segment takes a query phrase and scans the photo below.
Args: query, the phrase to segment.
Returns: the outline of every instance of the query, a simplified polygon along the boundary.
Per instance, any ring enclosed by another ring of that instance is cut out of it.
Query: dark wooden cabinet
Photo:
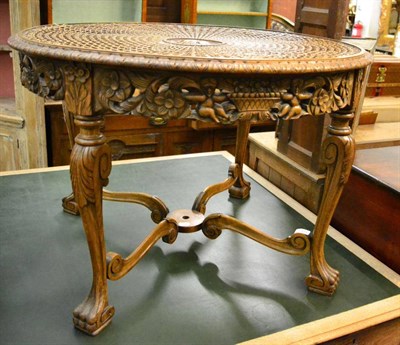
[[[349,5],[349,0],[340,1],[330,0],[298,0],[297,4],[295,24],[295,31],[308,34],[338,39],[342,38],[344,35],[347,16]]]
[[[357,151],[352,171],[348,182],[345,186],[332,220],[332,225],[341,232],[398,273],[400,273],[400,233],[399,229],[400,223],[400,168],[398,163],[400,158],[400,150],[399,146],[367,149]]]
[[[149,22],[165,22],[176,23],[180,22],[181,10],[181,0],[142,0],[142,21]]]
[[[189,120],[173,120],[163,126],[155,126],[149,123],[149,119],[130,115],[106,115],[105,120],[105,134],[112,151],[112,156],[114,160],[152,157],[192,153],[226,150],[233,154],[235,149],[236,127],[204,123],[199,123]],[[71,148],[70,141],[61,105],[60,103],[48,103],[46,107],[47,139],[49,167],[69,164]],[[257,124],[252,127],[252,132],[263,131],[274,131],[276,122],[269,121]]]
[[[376,54],[374,57],[374,61],[371,68],[367,85],[366,93],[366,97],[389,96],[400,96],[400,58],[397,58],[391,55],[380,55]]]
[[[308,117],[304,117],[296,121],[286,121],[279,127],[277,132],[278,142],[278,151],[285,155],[304,167],[316,173],[322,173],[325,168],[320,161],[320,155],[322,147],[322,142],[327,133],[325,129],[329,120],[326,115],[316,118]],[[345,27],[348,10],[349,0],[342,1],[326,0],[299,0],[297,4],[295,26],[295,31],[302,33],[338,39],[343,38],[345,31]]]

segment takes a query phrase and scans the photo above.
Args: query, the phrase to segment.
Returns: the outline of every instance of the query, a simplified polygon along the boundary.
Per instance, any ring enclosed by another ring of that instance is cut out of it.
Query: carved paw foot
[[[68,196],[63,198],[62,201],[62,205],[64,212],[66,212],[76,216],[80,214],[78,206],[76,202],[75,203],[74,194],[72,193]]]
[[[329,295],[330,296],[334,294],[336,290],[340,280],[340,276],[338,271],[332,268],[327,264],[322,271],[323,273],[321,274],[317,272],[315,273],[311,273],[306,279],[306,283],[310,291],[325,295]]]
[[[74,326],[78,329],[93,336],[97,335],[99,333],[110,323],[115,312],[114,306],[102,305],[105,303],[96,303],[95,298],[90,296],[88,296],[85,301],[76,308],[73,313],[73,318]]]

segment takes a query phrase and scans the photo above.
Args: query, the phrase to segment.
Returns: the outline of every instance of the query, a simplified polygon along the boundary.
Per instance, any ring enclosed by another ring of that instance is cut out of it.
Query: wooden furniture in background
[[[400,97],[400,59],[390,55],[376,54],[374,56],[374,61],[372,65],[367,85],[366,93],[365,97],[391,96]]]
[[[398,0],[396,5],[393,0],[381,0],[381,11],[379,19],[378,39],[378,43],[377,43],[379,47],[382,51],[386,51],[393,52],[395,35],[394,36],[394,32],[389,32],[392,19],[393,18],[392,13],[392,7],[397,8],[397,12],[399,12],[399,4]],[[394,25],[394,30],[396,29],[396,25]],[[399,22],[399,18],[397,21]]]
[[[296,12],[297,0],[288,0],[284,1],[273,1],[271,10],[272,14],[279,15],[277,16],[282,16],[287,19],[294,23],[295,21]]]
[[[182,23],[223,24],[227,25],[233,20],[235,26],[261,27],[266,28],[271,28],[271,17],[272,13],[271,9],[273,0],[255,0],[251,1],[231,0],[221,0],[217,2],[208,0],[182,0],[181,21]],[[256,18],[264,18],[262,26],[259,21],[250,21]]]
[[[374,148],[396,146],[400,146],[400,121],[398,122],[378,122],[374,124],[364,125],[360,125],[357,129],[355,136],[356,140],[356,149],[369,149]]]
[[[179,0],[142,0],[142,22],[160,22],[179,23],[180,19],[181,1]]]
[[[7,45],[7,40],[11,33],[10,19],[9,0],[0,0],[0,71],[1,75],[0,84],[0,104],[3,99],[9,99],[15,97],[14,90],[14,84],[12,62],[11,56],[12,49]]]
[[[224,150],[234,154],[235,150],[236,124],[225,126],[210,124],[198,125],[195,121],[185,120],[173,120],[162,126],[152,125],[148,119],[115,114],[105,116],[104,132],[112,151],[112,159],[116,160],[151,157]],[[77,133],[73,124],[72,114],[67,126],[64,116],[68,116],[68,112],[64,113],[60,102],[46,102],[46,123],[50,125],[48,132],[49,166],[69,165],[72,146],[71,141]],[[273,131],[275,127],[275,121],[267,120],[252,125],[250,132]],[[69,137],[68,127],[71,134]]]
[[[273,184],[317,215],[324,190],[325,175],[315,173],[305,168],[277,150],[277,140],[274,132],[263,132],[259,133],[251,133],[249,136],[249,167],[254,170]]]
[[[22,130],[25,125],[25,121],[18,113],[15,106],[15,99],[11,98],[4,98],[0,100],[0,171],[18,170],[23,167],[24,162],[21,162],[20,146],[20,142],[23,142],[23,134]]]
[[[15,107],[15,101],[13,73],[13,69],[11,55],[12,49],[7,45],[7,40],[10,35],[10,13],[8,0],[0,0],[0,86],[0,171],[20,169],[21,164],[19,154],[19,134],[20,130],[24,125],[24,120],[17,113]]]
[[[349,180],[345,187],[332,220],[332,225],[341,232],[374,256],[400,274],[400,175],[400,146],[393,146],[389,147],[365,149],[357,151],[355,160]]]
[[[9,85],[4,85],[10,82],[10,71],[13,70],[14,80],[20,80],[20,63],[18,53],[12,52],[12,68],[8,56],[10,53],[6,45],[3,41],[2,50],[0,53],[1,57],[6,59],[5,64],[1,66],[7,70],[1,73],[1,92],[8,90],[5,98],[0,98],[0,170],[7,170],[37,168],[47,166],[47,157],[45,127],[45,122],[43,100],[22,87],[20,83],[15,83],[15,98]],[[13,0],[7,1],[1,0],[0,4],[1,8],[1,16],[0,24],[2,27],[2,39],[6,40],[10,32],[14,34],[25,28],[40,24],[39,0],[26,1],[24,0]]]
[[[330,0],[298,0],[297,4],[295,24],[295,31],[307,34],[337,39],[341,39],[344,35],[347,15],[349,7],[349,0],[340,1]]]
[[[303,118],[298,121],[283,122],[277,127],[278,147],[278,151],[286,155],[294,161],[299,164],[315,173],[322,173],[325,168],[320,160],[323,140],[326,135],[326,125],[329,120],[323,116],[316,118]],[[295,26],[295,31],[302,33],[338,39],[344,36],[349,0],[344,1],[324,0],[299,0],[297,4]]]
[[[249,166],[272,183],[313,212],[318,214],[319,206],[321,201],[325,180],[325,174],[317,174],[305,168],[283,154],[277,151],[277,140],[273,133],[268,132],[252,133],[249,136]],[[400,122],[391,122],[383,123],[379,122],[371,125],[360,125],[354,135],[356,147],[356,155],[364,149],[398,146],[400,145]],[[399,164],[395,159],[392,164]]]
[[[114,307],[109,305],[107,279],[117,280],[126,275],[160,238],[171,244],[180,232],[192,232],[200,230],[211,239],[216,239],[224,228],[235,231],[278,251],[293,255],[304,255],[310,251],[310,273],[305,282],[311,291],[328,295],[335,293],[339,280],[339,273],[326,262],[324,245],[330,221],[344,185],[349,175],[354,155],[354,144],[349,124],[359,104],[362,82],[372,57],[357,47],[316,37],[249,29],[175,24],[138,24],[110,23],[36,27],[21,32],[10,39],[8,44],[21,53],[22,84],[31,91],[41,96],[65,101],[67,111],[73,115],[75,124],[79,129],[71,157],[71,176],[74,199],[69,202],[78,206],[87,238],[93,269],[93,283],[89,295],[74,312],[74,325],[89,334],[96,334],[109,324],[114,314]],[[111,169],[111,152],[103,132],[105,115],[111,111],[122,114],[148,117],[154,123],[166,123],[170,120],[186,119],[225,124],[238,123],[235,163],[230,166],[227,180],[208,187],[197,196],[191,210],[179,210],[171,213],[160,199],[144,193],[123,193],[104,191]],[[250,184],[243,177],[243,166],[251,121],[271,118],[283,121],[306,116],[320,116],[328,112],[332,118],[324,144],[323,158],[328,170],[324,193],[313,233],[300,229],[284,239],[277,239],[233,217],[218,213],[205,216],[207,202],[214,195],[229,189],[231,197],[246,199],[250,192]],[[152,220],[158,224],[144,241],[126,258],[117,253],[106,253],[102,209],[102,199],[138,203],[152,210]],[[322,112],[319,105],[328,95],[328,107]],[[305,53],[304,46],[313,47]]]

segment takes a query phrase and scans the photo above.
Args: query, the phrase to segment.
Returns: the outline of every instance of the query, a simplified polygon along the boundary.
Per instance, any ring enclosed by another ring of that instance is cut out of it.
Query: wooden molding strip
[[[327,341],[368,328],[381,323],[395,319],[400,317],[400,294],[392,297],[360,307],[302,325],[291,328],[287,330],[275,333],[271,335],[258,338],[242,343],[248,345],[259,345],[263,344],[274,345],[283,345],[294,344],[298,345],[307,344],[315,344]]]
[[[376,82],[374,83],[369,83],[368,82],[367,87],[386,87],[384,88],[391,87],[399,87],[400,85],[400,83],[393,83],[379,82],[381,83]]]
[[[7,45],[9,44],[0,44],[0,52],[11,52],[12,50],[10,46]]]
[[[146,158],[132,159],[117,161],[113,161],[112,164],[113,166],[129,164],[134,164],[146,162],[161,161],[166,160],[179,159],[183,159],[196,157],[217,155],[221,155],[229,159],[232,157],[230,154],[225,151],[215,151],[213,152],[197,153],[166,156],[154,157]],[[59,171],[65,170],[69,170],[69,165],[65,165],[63,166],[49,167],[41,168],[27,169],[8,171],[0,172],[0,177],[3,176],[18,175],[34,173],[41,173]]]
[[[197,14],[204,15],[223,15],[242,16],[255,16],[264,17],[268,16],[268,13],[266,12],[257,12],[251,11],[247,12],[233,11],[210,11],[201,10],[197,11]]]
[[[22,117],[18,116],[13,116],[5,114],[0,114],[0,126],[5,126],[17,128],[23,128],[25,124],[25,120]]]

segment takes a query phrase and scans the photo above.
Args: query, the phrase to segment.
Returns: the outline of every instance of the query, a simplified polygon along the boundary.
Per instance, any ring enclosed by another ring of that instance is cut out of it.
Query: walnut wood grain
[[[326,262],[324,247],[327,230],[341,192],[349,174],[354,155],[354,144],[349,126],[359,102],[365,69],[371,62],[371,56],[359,48],[332,40],[290,33],[234,28],[174,24],[109,24],[74,24],[37,27],[23,31],[10,39],[9,44],[21,54],[21,83],[31,91],[43,97],[64,101],[67,111],[73,115],[75,126],[79,129],[71,155],[71,177],[75,199],[67,198],[66,202],[72,209],[76,205],[81,215],[90,251],[93,274],[92,288],[87,298],[74,312],[74,323],[77,328],[93,335],[98,334],[111,320],[115,310],[108,302],[107,279],[118,279],[125,275],[160,238],[172,243],[178,232],[192,232],[202,229],[206,236],[214,238],[224,229],[230,229],[277,250],[294,255],[303,255],[311,250],[311,272],[306,282],[309,289],[324,294],[333,294],[339,281],[339,273]],[[102,205],[103,187],[107,185],[111,166],[111,151],[104,134],[104,115],[111,113],[146,117],[155,125],[163,125],[172,120],[188,119],[223,125],[238,123],[235,164],[225,181],[205,189],[195,202],[192,210],[175,211],[165,215],[167,208],[162,202],[147,195],[104,192],[105,199],[141,203],[157,214],[155,221],[159,223],[145,240],[126,259],[117,253],[105,253]],[[252,121],[267,120],[288,121],[308,116],[319,117],[329,113],[332,118],[324,144],[322,159],[327,168],[326,184],[317,222],[310,236],[303,232],[296,232],[286,239],[276,239],[240,221],[225,215],[210,216],[203,221],[207,201],[214,195],[228,189],[231,196],[241,198],[249,197],[250,186],[243,176],[243,168],[250,125]]]

